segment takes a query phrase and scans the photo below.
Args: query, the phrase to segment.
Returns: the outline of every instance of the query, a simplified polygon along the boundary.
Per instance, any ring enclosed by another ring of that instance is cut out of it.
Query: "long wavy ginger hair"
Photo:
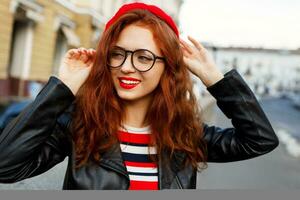
[[[157,147],[157,157],[152,159],[158,161],[163,152],[168,152],[168,156],[167,161],[171,159],[175,151],[181,151],[186,153],[185,165],[190,165],[199,170],[199,161],[206,167],[206,145],[203,139],[203,130],[201,117],[198,105],[195,97],[192,91],[192,83],[189,75],[188,70],[183,61],[183,54],[180,48],[179,39],[168,25],[150,12],[143,10],[134,10],[123,15],[111,26],[103,33],[98,45],[96,52],[96,58],[91,71],[87,79],[78,92],[75,103],[76,107],[72,124],[73,130],[73,140],[75,144],[76,156],[76,166],[79,167],[84,164],[90,159],[97,161],[101,160],[101,155],[114,145],[118,144],[117,130],[122,125],[122,116],[124,112],[124,106],[114,87],[109,68],[107,65],[108,53],[110,49],[116,42],[121,32],[125,26],[132,24],[138,25],[149,28],[152,32],[155,41],[165,58],[165,70],[162,75],[158,86],[153,92],[153,100],[150,105],[146,116],[146,120],[150,125],[152,132],[150,145]]]

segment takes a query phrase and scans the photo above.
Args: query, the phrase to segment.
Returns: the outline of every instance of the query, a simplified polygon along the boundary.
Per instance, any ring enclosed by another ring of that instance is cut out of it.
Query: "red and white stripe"
[[[158,169],[156,164],[149,159],[148,155],[150,154],[154,155],[157,153],[155,147],[148,147],[150,139],[150,133],[151,135],[150,127],[141,128],[137,128],[124,125],[124,127],[118,131],[118,135],[120,143],[120,146],[124,160],[124,163],[128,172],[130,181],[130,190],[158,190]]]

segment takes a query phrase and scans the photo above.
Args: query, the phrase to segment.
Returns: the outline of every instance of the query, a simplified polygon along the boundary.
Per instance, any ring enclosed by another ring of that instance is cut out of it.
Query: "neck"
[[[150,103],[150,99],[148,98],[146,99],[144,99],[132,101],[126,101],[125,104],[125,117],[124,115],[123,123],[129,126],[135,127],[138,128],[144,127],[148,125],[146,121],[145,123],[145,117],[147,113],[148,108]]]

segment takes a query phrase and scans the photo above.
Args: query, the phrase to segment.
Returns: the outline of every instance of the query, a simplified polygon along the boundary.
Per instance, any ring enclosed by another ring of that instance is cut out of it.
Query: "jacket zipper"
[[[180,181],[179,180],[178,176],[176,174],[175,179],[180,189],[184,189],[183,188]]]

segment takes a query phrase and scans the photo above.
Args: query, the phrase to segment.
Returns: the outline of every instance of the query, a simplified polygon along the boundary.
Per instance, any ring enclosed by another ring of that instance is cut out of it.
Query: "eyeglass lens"
[[[151,68],[154,63],[155,59],[155,57],[150,51],[142,49],[138,49],[140,50],[133,51],[131,56],[132,56],[131,60],[133,65],[137,70],[142,71],[146,71],[150,68]],[[109,54],[109,65],[112,67],[119,67],[124,63],[126,58],[127,58],[126,51],[122,49],[118,48],[114,48]]]

